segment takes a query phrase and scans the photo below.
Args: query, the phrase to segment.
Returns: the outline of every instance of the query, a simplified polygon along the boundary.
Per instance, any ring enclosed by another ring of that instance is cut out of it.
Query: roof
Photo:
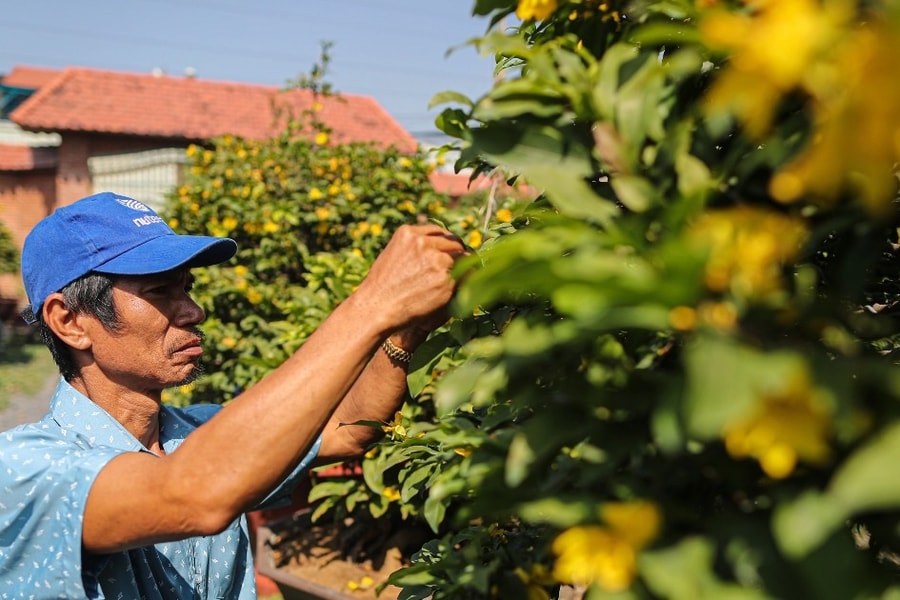
[[[9,86],[36,89],[47,83],[61,73],[61,70],[41,67],[21,66],[17,65],[7,74],[2,77],[2,83]]]
[[[0,144],[0,171],[28,171],[55,167],[57,163],[57,157],[56,148],[37,148],[20,145]]]
[[[473,181],[469,173],[459,173],[439,171],[434,171],[429,176],[430,182],[435,189],[452,196],[457,197],[483,190],[490,189],[491,185],[490,178],[483,176],[479,176]]]
[[[11,113],[10,119],[24,129],[35,131],[84,132],[199,140],[230,134],[251,139],[269,138],[282,128],[273,125],[271,104],[274,100],[287,102],[296,111],[311,108],[317,97],[309,90],[281,91],[278,87],[215,81],[165,75],[141,74],[69,67],[48,80],[34,94]],[[414,152],[418,143],[373,99],[366,96],[343,94],[318,98],[323,108],[316,114],[332,130],[331,138],[336,144],[356,141],[373,142],[382,147],[395,146],[402,151]]]

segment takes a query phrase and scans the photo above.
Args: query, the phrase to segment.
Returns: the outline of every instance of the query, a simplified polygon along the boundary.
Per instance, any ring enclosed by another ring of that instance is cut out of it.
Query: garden
[[[395,227],[407,222],[438,222],[465,239],[474,252],[457,266],[460,285],[450,320],[415,353],[409,376],[410,399],[389,423],[371,423],[386,434],[359,462],[313,473],[304,525],[377,528],[381,540],[409,532],[399,566],[385,578],[347,579],[341,592],[413,599],[498,598],[855,600],[900,598],[900,476],[900,373],[898,369],[898,161],[900,157],[900,84],[894,63],[900,54],[900,4],[875,0],[634,0],[475,0],[471,13],[486,24],[484,36],[468,41],[497,66],[495,82],[481,97],[469,98],[451,90],[435,93],[439,128],[451,137],[455,168],[494,180],[492,190],[451,202],[428,185],[435,158],[357,144],[332,144],[314,102],[272,140],[254,141],[227,136],[190,148],[190,177],[171,197],[164,213],[175,229],[234,237],[241,248],[234,262],[197,272],[197,298],[207,309],[209,376],[166,397],[172,403],[227,401],[282,362],[355,287]],[[297,536],[296,518],[268,543],[287,562]]]

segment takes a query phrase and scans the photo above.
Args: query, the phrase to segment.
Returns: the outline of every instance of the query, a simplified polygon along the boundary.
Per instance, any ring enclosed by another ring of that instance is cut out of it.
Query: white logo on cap
[[[151,212],[151,209],[144,204],[136,200],[128,198],[122,197],[116,197],[115,199],[120,205],[124,206],[133,210],[144,212]]]

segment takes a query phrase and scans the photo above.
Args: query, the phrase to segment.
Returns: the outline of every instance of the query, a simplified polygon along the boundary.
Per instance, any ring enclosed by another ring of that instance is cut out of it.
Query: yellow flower
[[[694,243],[706,248],[709,256],[705,272],[705,283],[710,290],[717,292],[729,291],[741,297],[757,299],[764,298],[782,289],[782,270],[785,264],[796,256],[808,235],[807,228],[802,220],[766,209],[751,207],[738,207],[707,212],[696,221],[689,234]]]
[[[526,585],[526,600],[550,600],[550,596],[546,589],[547,587],[555,585],[555,581],[550,573],[544,565],[534,563],[528,571],[521,567],[516,568],[514,571],[515,575]]]
[[[235,275],[241,277],[245,276],[248,272],[248,268],[246,266],[242,265],[238,265],[233,268]]]
[[[234,348],[237,344],[237,340],[231,337],[224,337],[222,340],[222,344],[225,348],[230,349]]]
[[[176,229],[179,227],[180,223],[178,219],[173,217],[169,219],[168,224],[172,229]]]
[[[386,498],[391,502],[394,502],[400,500],[401,496],[397,488],[392,486],[388,486],[382,491],[382,495]]]
[[[636,551],[628,542],[605,527],[597,526],[578,526],[566,530],[555,539],[552,545],[553,552],[558,556],[554,565],[553,572],[555,578],[561,582],[576,585],[590,585],[596,583],[606,590],[612,592],[622,591],[629,587],[636,573]]]
[[[661,525],[662,517],[656,504],[648,501],[638,500],[627,502],[609,502],[604,504],[601,509],[601,517],[605,523],[637,549],[644,547],[658,536]]]
[[[820,76],[811,89],[816,101],[812,103],[815,134],[802,154],[775,175],[770,184],[770,191],[774,198],[783,202],[792,202],[806,196],[818,204],[828,206],[845,192],[852,192],[872,214],[880,214],[893,209],[896,183],[894,168],[900,157],[900,82],[896,76],[895,58],[900,52],[900,37],[896,24],[892,27],[875,20],[845,36],[843,43],[838,45],[830,69],[821,69],[831,77]]]
[[[497,220],[503,223],[508,223],[512,221],[513,217],[512,213],[509,209],[505,208],[501,208],[496,212],[496,216]]]
[[[519,19],[524,21],[529,19],[542,20],[547,19],[557,8],[557,0],[519,0],[516,10],[516,15]]]
[[[399,210],[411,213],[415,213],[416,209],[415,205],[409,200],[405,200],[397,205],[398,210]]]
[[[221,223],[226,232],[232,232],[236,228],[238,224],[238,219],[230,215],[223,218]]]
[[[383,227],[381,224],[377,223],[373,223],[371,226],[371,234],[374,236],[380,236],[383,231]]]
[[[684,331],[693,329],[696,325],[697,319],[696,311],[692,307],[686,306],[678,306],[671,309],[668,316],[669,322],[675,329]]]
[[[829,443],[831,432],[831,423],[820,392],[812,385],[806,373],[798,373],[780,390],[765,391],[759,395],[757,403],[751,414],[726,426],[723,435],[726,448],[730,455],[736,458],[751,457],[757,459],[765,473],[775,479],[787,478],[793,471],[800,460],[819,465],[827,462],[831,454]]]
[[[315,210],[315,214],[319,220],[325,220],[330,216],[331,212],[328,207],[317,207]]]
[[[324,145],[328,143],[329,138],[328,133],[324,132],[325,131],[321,131],[316,134],[315,139],[315,144],[320,145]]]
[[[246,295],[247,298],[250,303],[255,305],[260,303],[262,301],[263,297],[261,293],[254,289],[248,289]]]
[[[263,231],[267,233],[273,233],[278,232],[280,228],[277,222],[271,221],[267,221],[263,226]]]
[[[314,102],[312,105],[312,109],[314,112],[318,112],[322,110],[323,106],[322,103],[318,102]]]
[[[843,0],[757,0],[748,4],[755,10],[748,14],[737,14],[726,9],[713,10],[698,24],[701,36],[709,48],[731,52],[730,60],[713,85],[707,98],[707,107],[713,111],[730,110],[742,121],[751,135],[760,136],[768,130],[775,107],[782,97],[794,89],[813,86],[830,50],[844,34],[850,17],[849,3]]]
[[[309,190],[309,198],[312,200],[318,200],[322,198],[323,196],[322,192],[317,188],[315,187]]]
[[[472,248],[479,248],[483,241],[483,237],[480,231],[476,230],[472,230],[469,234],[467,241],[468,246]]]
[[[401,157],[398,162],[398,165],[403,168],[407,168],[411,166],[412,166],[412,161],[405,157]]]
[[[601,510],[601,516],[608,526],[589,525],[572,527],[560,534],[552,543],[552,550],[557,557],[552,573],[559,582],[579,585],[590,585],[595,583],[610,592],[622,591],[630,586],[636,573],[638,552],[658,536],[662,519],[659,509],[654,503],[646,501],[605,503]]]

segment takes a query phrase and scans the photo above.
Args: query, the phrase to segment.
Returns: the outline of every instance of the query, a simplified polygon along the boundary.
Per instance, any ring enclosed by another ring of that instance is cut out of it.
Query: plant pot
[[[258,573],[274,581],[285,600],[359,600],[376,598],[375,588],[393,572],[404,564],[402,551],[396,542],[409,537],[406,530],[388,535],[387,521],[346,519],[342,522],[311,523],[311,508],[305,508],[289,517],[260,526],[256,534],[256,566]],[[396,598],[401,589],[390,586],[376,597],[380,600]]]
[[[260,526],[257,531],[257,553],[256,557],[257,569],[259,573],[275,582],[284,600],[357,600],[353,597],[337,590],[297,576],[278,566],[274,556],[274,549],[268,544],[274,535],[269,526]]]

